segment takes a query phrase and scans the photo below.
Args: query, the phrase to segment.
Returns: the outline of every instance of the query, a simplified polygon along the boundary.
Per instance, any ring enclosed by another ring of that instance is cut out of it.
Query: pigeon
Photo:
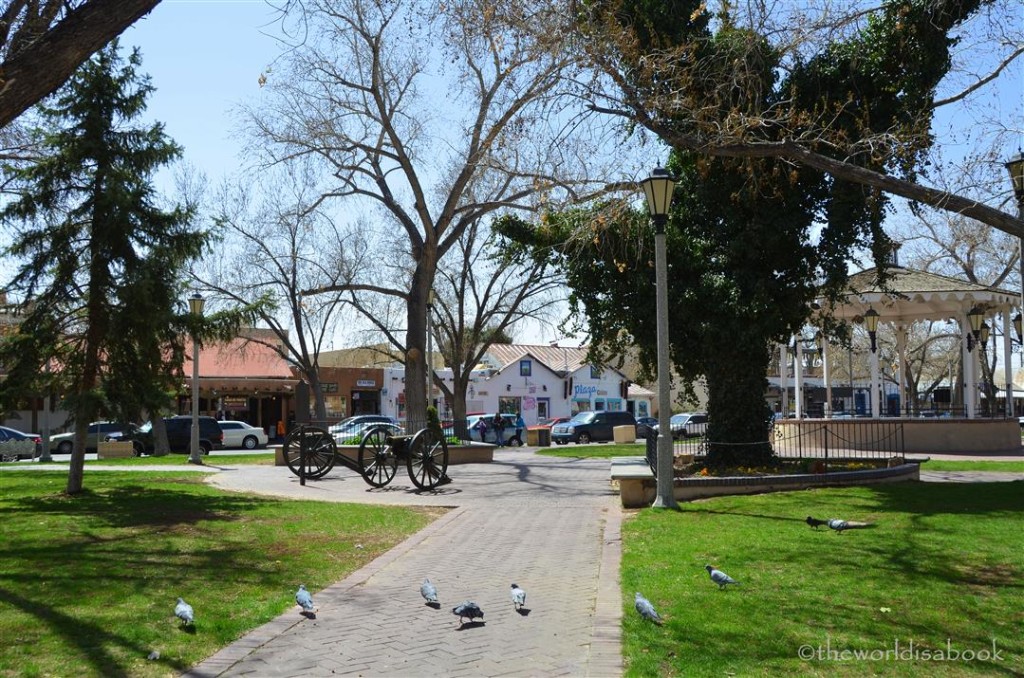
[[[840,533],[845,530],[869,527],[870,523],[850,521],[833,518],[827,521],[829,528]]]
[[[806,517],[806,523],[810,526],[816,529],[820,526],[827,525],[829,521],[816,519],[810,516]]]
[[[422,596],[427,602],[429,604],[438,604],[438,596],[436,587],[427,579],[425,579],[420,588],[420,592]]]
[[[526,592],[515,583],[511,583],[511,598],[515,609],[518,610],[524,606],[526,601]]]
[[[476,603],[469,601],[465,601],[452,609],[452,613],[460,617],[460,622],[465,623],[464,619],[468,617],[471,622],[476,618],[483,618],[484,614]]]
[[[635,592],[635,607],[637,611],[642,617],[651,621],[658,625],[662,625],[662,620],[654,608],[651,602],[645,598],[639,593],[639,592]]]
[[[186,603],[183,599],[179,597],[174,611],[176,616],[181,620],[184,625],[194,625],[194,612],[192,606]]]
[[[302,613],[314,613],[314,604],[311,595],[307,590],[304,584],[300,584],[295,596],[295,601],[302,609]]]
[[[160,652],[156,650],[152,650],[147,656],[147,660],[154,661],[159,659],[160,657]]]
[[[718,584],[720,589],[724,589],[727,584],[738,584],[738,582],[723,572],[707,564],[705,567],[714,583]]]

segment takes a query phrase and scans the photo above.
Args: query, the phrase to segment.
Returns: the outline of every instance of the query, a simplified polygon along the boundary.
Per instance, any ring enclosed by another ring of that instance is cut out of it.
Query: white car
[[[254,449],[267,446],[268,441],[268,435],[262,428],[254,427],[245,422],[237,421],[217,421],[223,433],[223,448],[237,448]]]

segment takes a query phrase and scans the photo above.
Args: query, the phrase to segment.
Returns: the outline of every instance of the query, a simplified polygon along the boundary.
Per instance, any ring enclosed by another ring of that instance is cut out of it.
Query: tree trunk
[[[706,376],[708,387],[708,464],[714,467],[763,466],[772,462],[774,454],[768,436],[771,413],[765,401],[767,382],[766,376],[770,358],[769,349],[755,350],[752,343],[749,351],[735,351],[733,342],[742,340],[736,337],[716,355],[709,357]]]
[[[167,456],[170,452],[168,438],[166,430],[166,424],[161,413],[159,411],[156,415],[151,417],[152,433],[154,445],[153,456]]]
[[[314,369],[310,369],[304,372],[309,385],[309,390],[314,400],[314,424],[327,426],[327,413],[326,402],[318,372]],[[344,418],[346,413],[342,413]]]

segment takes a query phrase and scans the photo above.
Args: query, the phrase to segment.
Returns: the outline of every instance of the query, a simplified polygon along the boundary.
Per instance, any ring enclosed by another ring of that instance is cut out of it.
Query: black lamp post
[[[980,307],[976,306],[969,311],[967,315],[971,330],[968,335],[967,352],[972,352],[974,343],[979,342],[982,328],[984,321],[984,312]]]
[[[657,479],[656,498],[653,506],[661,508],[675,508],[672,438],[670,428],[670,408],[669,341],[667,295],[667,264],[665,228],[676,182],[664,168],[657,168],[642,183],[651,219],[655,227],[657,359],[659,416],[659,430],[657,440]]]
[[[865,313],[863,317],[864,323],[870,339],[871,352],[875,353],[877,349],[876,338],[879,319],[879,313],[872,308],[870,308]]]

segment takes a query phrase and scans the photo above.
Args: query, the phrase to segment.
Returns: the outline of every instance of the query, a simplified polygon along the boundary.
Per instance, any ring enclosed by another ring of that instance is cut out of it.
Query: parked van
[[[551,437],[556,444],[566,444],[570,442],[581,444],[609,441],[614,439],[613,429],[618,426],[633,426],[635,435],[636,421],[632,413],[624,411],[585,411],[577,414],[567,422],[558,424],[553,427]]]

